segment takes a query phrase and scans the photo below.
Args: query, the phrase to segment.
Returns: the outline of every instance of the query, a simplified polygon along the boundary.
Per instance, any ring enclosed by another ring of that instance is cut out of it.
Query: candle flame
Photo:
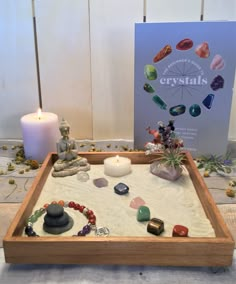
[[[42,112],[40,108],[39,108],[37,112],[38,119],[40,120],[42,116]]]
[[[116,155],[116,162],[118,165],[119,161],[119,155]]]

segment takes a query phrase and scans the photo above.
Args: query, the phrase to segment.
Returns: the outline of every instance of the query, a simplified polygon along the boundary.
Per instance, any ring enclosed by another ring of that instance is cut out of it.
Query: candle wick
[[[119,164],[119,156],[117,154],[116,159],[116,163]]]

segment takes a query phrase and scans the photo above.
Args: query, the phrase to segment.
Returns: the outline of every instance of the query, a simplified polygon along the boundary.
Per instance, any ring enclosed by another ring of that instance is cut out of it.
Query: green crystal
[[[152,65],[145,65],[144,69],[144,73],[145,77],[149,80],[156,80],[157,78],[157,72],[156,68]]]
[[[153,96],[152,100],[162,109],[166,110],[167,106],[167,105],[159,96],[155,95],[156,96]]]
[[[36,210],[34,213],[34,217],[35,215],[38,219],[42,214],[40,210]]]
[[[155,90],[150,84],[146,83],[145,83],[143,88],[146,92],[150,93],[154,93],[155,91]]]
[[[28,219],[27,222],[35,223],[38,219],[39,218],[35,215],[31,215]]]
[[[141,206],[138,208],[137,217],[137,221],[141,222],[144,221],[149,221],[150,219],[150,211],[148,207],[146,206]]]

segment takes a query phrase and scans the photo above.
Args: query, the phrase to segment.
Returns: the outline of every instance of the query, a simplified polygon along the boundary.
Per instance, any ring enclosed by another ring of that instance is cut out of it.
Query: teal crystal
[[[174,106],[169,109],[169,113],[173,116],[177,116],[185,113],[186,109],[186,106],[181,104],[179,105]]]
[[[144,73],[145,77],[149,80],[156,80],[157,78],[157,72],[156,68],[152,65],[145,65],[144,69]]]
[[[155,95],[156,96],[153,96],[152,100],[162,109],[166,110],[167,106],[167,105],[159,96]]]
[[[196,117],[200,115],[201,113],[201,109],[199,105],[198,104],[194,104],[189,108],[189,112],[191,116]]]
[[[155,91],[155,90],[150,84],[146,83],[145,83],[143,88],[146,92],[150,93],[154,93]]]
[[[146,206],[141,206],[138,208],[137,215],[137,221],[141,222],[144,221],[149,221],[150,219],[150,211],[148,207]]]

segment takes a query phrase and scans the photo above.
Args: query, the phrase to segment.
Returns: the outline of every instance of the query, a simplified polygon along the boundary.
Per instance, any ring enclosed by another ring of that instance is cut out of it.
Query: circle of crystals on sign
[[[82,182],[85,182],[89,180],[89,174],[86,172],[80,171],[79,173],[78,171],[77,178],[78,180]]]
[[[108,236],[110,233],[109,229],[106,227],[98,227],[100,228],[96,228],[95,233],[97,236]]]

